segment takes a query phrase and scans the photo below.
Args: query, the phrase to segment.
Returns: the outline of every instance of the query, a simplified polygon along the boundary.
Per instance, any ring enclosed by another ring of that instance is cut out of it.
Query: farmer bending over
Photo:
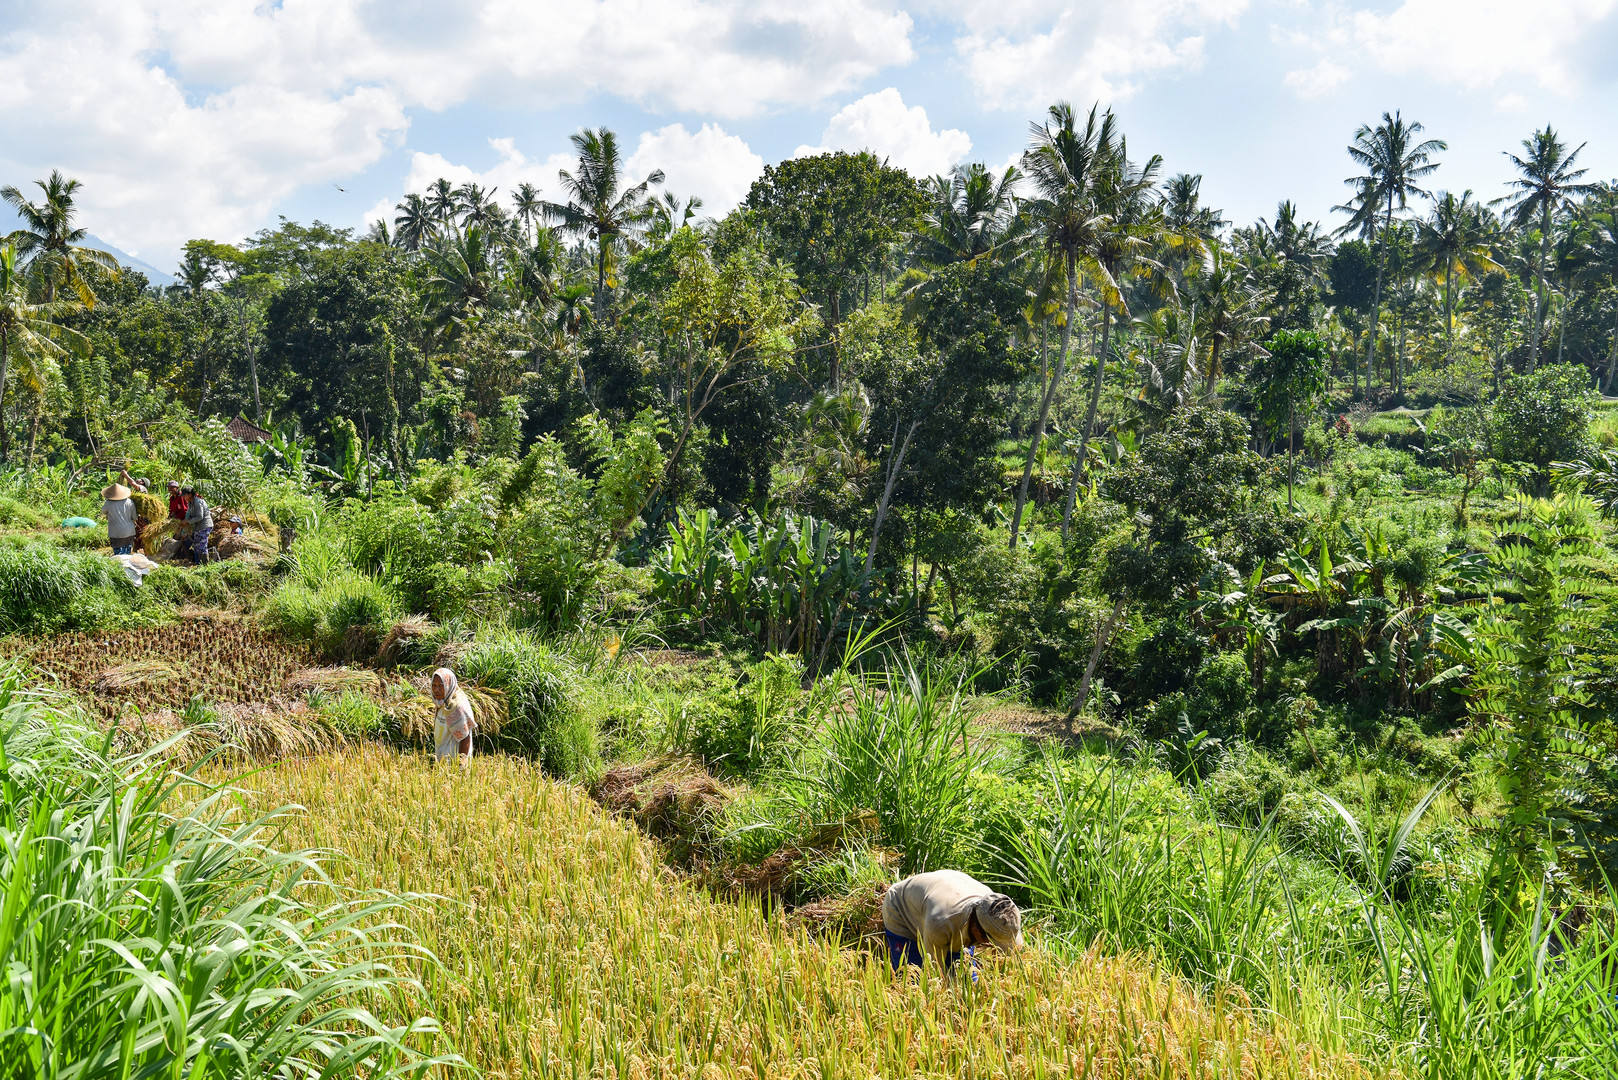
[[[473,752],[472,735],[477,726],[468,696],[459,688],[455,674],[449,668],[438,668],[432,676],[432,694],[434,702],[434,737],[436,758],[440,760],[456,758],[463,767],[468,767]]]
[[[940,870],[911,876],[891,886],[883,900],[882,917],[891,963],[896,973],[906,964],[923,965],[923,950],[948,971],[964,952],[971,958],[975,947],[989,942],[1011,953],[1022,947],[1021,915],[1014,901],[960,871]]]

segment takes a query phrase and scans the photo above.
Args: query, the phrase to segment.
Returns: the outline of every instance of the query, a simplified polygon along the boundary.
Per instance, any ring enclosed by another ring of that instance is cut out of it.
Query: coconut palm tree
[[[1375,244],[1377,231],[1376,216],[1381,215],[1381,243],[1378,247],[1378,268],[1374,286],[1367,359],[1367,390],[1371,384],[1387,252],[1387,237],[1396,207],[1403,212],[1412,196],[1428,194],[1416,183],[1439,167],[1432,155],[1448,148],[1444,140],[1430,139],[1419,142],[1415,139],[1425,128],[1418,122],[1404,122],[1399,111],[1384,114],[1378,126],[1364,125],[1357,130],[1347,151],[1352,161],[1366,170],[1364,174],[1344,181],[1356,190],[1356,199],[1340,209],[1349,209],[1354,215],[1341,232],[1362,231],[1368,241]]]
[[[532,240],[534,230],[544,215],[543,208],[543,200],[538,189],[531,183],[520,183],[512,196],[513,209],[515,218],[523,227],[525,240]]]
[[[0,187],[0,198],[12,207],[24,225],[3,241],[14,246],[19,257],[30,264],[30,272],[42,282],[48,302],[54,300],[57,287],[68,287],[86,307],[93,306],[96,298],[82,271],[93,264],[115,276],[120,267],[112,254],[83,246],[81,242],[89,235],[87,229],[76,226],[75,196],[81,185],[79,180],[65,178],[59,170],[53,170],[48,179],[34,181],[45,195],[39,203],[29,202],[15,186]]]
[[[1220,372],[1221,357],[1244,344],[1262,337],[1270,320],[1263,312],[1270,296],[1254,285],[1250,273],[1224,248],[1216,243],[1187,277],[1186,290],[1195,314],[1199,337],[1205,344],[1203,396],[1211,398]]]
[[[60,325],[57,320],[80,309],[78,301],[49,299],[35,304],[30,298],[30,275],[22,268],[15,244],[0,244],[0,458],[10,461],[9,431],[4,422],[4,404],[7,385],[14,361],[24,382],[37,391],[43,389],[42,361],[72,353],[88,356],[89,341],[76,331]]]
[[[1537,365],[1540,341],[1543,335],[1546,300],[1546,266],[1552,239],[1552,219],[1558,213],[1573,206],[1574,199],[1595,190],[1595,185],[1578,181],[1588,170],[1573,167],[1585,143],[1570,151],[1549,125],[1522,141],[1524,157],[1503,151],[1520,173],[1506,185],[1514,192],[1502,200],[1514,225],[1522,229],[1537,220],[1539,240],[1534,301],[1534,331],[1530,340],[1529,371]]]
[[[436,234],[437,221],[429,202],[421,194],[411,193],[394,208],[399,211],[394,220],[394,243],[406,251],[417,252]]]
[[[1061,382],[1068,362],[1080,278],[1090,278],[1102,294],[1117,294],[1117,285],[1100,259],[1104,233],[1111,225],[1105,204],[1111,187],[1110,174],[1118,171],[1121,138],[1114,113],[1093,106],[1081,129],[1071,103],[1060,102],[1050,107],[1046,122],[1031,125],[1032,142],[1021,163],[1033,194],[1026,207],[1049,261],[1060,265],[1051,269],[1051,276],[1062,282],[1064,300],[1057,362],[1036,424],[1030,454],[1033,459],[1043,436],[1051,397]],[[1102,376],[1098,363],[1097,385]]]
[[[700,196],[692,196],[682,201],[675,193],[665,190],[651,201],[652,219],[647,231],[649,238],[664,239],[693,221],[704,204]]]
[[[469,227],[475,225],[486,226],[499,214],[500,208],[495,199],[498,188],[491,188],[486,190],[476,183],[467,182],[454,190],[455,210],[463,227]]]
[[[1162,203],[1154,194],[1162,157],[1155,155],[1139,166],[1129,160],[1126,140],[1120,136],[1108,167],[1098,176],[1097,203],[1101,213],[1097,229],[1096,262],[1103,270],[1098,289],[1102,318],[1100,346],[1085,420],[1064,505],[1062,534],[1067,535],[1098,411],[1110,345],[1114,308],[1121,320],[1132,315],[1119,283],[1128,275],[1142,270],[1161,270],[1161,266],[1149,257],[1156,247],[1170,237],[1163,224]]]
[[[1585,287],[1594,290],[1608,288],[1618,282],[1618,207],[1600,209],[1590,213],[1581,237],[1580,266],[1579,273]],[[1614,322],[1607,366],[1602,382],[1602,394],[1611,394],[1615,380],[1618,376],[1618,303],[1614,303]]]
[[[495,303],[499,277],[496,253],[486,229],[480,225],[472,225],[463,233],[458,233],[425,250],[429,275],[427,289],[435,304],[432,320],[446,337],[453,336],[466,321],[482,313]]]
[[[1468,189],[1458,198],[1450,191],[1435,195],[1431,215],[1417,222],[1416,252],[1418,264],[1441,275],[1443,280],[1446,338],[1445,361],[1452,360],[1454,298],[1453,287],[1455,275],[1465,278],[1499,267],[1490,254],[1494,229],[1486,208],[1472,200],[1472,192]]]
[[[1049,321],[1062,310],[1061,298],[1068,293],[1064,259],[1047,248],[1032,279],[1029,290],[1031,297],[1024,316],[1028,323],[1039,327],[1040,403],[1035,426],[1018,491],[1010,528],[1010,548],[1015,551],[1031,481],[1031,477],[1063,370],[1063,365],[1060,360],[1053,378],[1050,368],[1048,353]],[[1063,330],[1065,335],[1066,324],[1064,315]]]
[[[622,175],[623,161],[615,133],[604,127],[597,130],[585,129],[570,138],[580,158],[576,173],[561,169],[558,176],[569,199],[566,203],[544,202],[545,215],[567,231],[597,242],[596,306],[599,314],[607,304],[607,271],[614,239],[631,240],[654,218],[649,191],[664,182],[663,170],[655,170],[639,183],[624,188]]]
[[[916,238],[916,257],[925,264],[938,265],[973,259],[995,251],[1017,237],[1019,220],[1015,189],[1021,177],[1016,166],[1010,166],[998,178],[979,162],[966,166],[959,166],[948,176],[934,176],[924,182],[928,205]]]
[[[445,178],[441,177],[429,186],[425,200],[427,209],[434,223],[440,227],[454,227],[459,209],[459,200],[455,187]]]

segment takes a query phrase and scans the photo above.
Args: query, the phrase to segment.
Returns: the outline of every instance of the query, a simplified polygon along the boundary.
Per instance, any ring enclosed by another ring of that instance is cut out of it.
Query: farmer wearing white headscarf
[[[458,759],[463,766],[469,765],[473,750],[472,737],[477,725],[468,697],[459,687],[455,674],[449,668],[438,668],[432,676],[432,693],[434,704],[434,738],[436,757],[441,760]]]
[[[891,965],[896,972],[908,964],[922,966],[924,955],[929,955],[947,971],[965,952],[970,958],[976,945],[991,944],[1011,953],[1022,947],[1021,915],[1014,901],[960,871],[940,870],[911,876],[891,886],[883,899],[882,916]],[[976,980],[975,961],[972,976]]]

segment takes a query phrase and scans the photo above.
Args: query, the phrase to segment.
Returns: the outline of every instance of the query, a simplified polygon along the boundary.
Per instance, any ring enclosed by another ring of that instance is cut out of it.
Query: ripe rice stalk
[[[172,665],[162,660],[137,660],[107,669],[96,677],[92,686],[96,694],[118,693],[152,684],[177,679],[178,674]]]
[[[411,907],[401,918],[427,946],[455,959],[440,970],[423,970],[419,994],[391,1005],[402,1016],[432,1004],[470,1062],[490,1077],[542,1076],[645,1077],[676,1076],[850,1080],[874,1077],[1189,1077],[1358,1078],[1369,1074],[1354,1058],[1303,1039],[1287,1019],[1251,1007],[1238,992],[1203,993],[1142,957],[1085,952],[1068,961],[1033,944],[1018,957],[986,952],[976,987],[941,979],[935,969],[893,976],[883,956],[775,916],[759,905],[724,903],[668,871],[657,845],[591,803],[576,788],[547,780],[536,763],[500,755],[478,756],[468,770],[434,767],[420,756],[362,744],[328,757],[287,762],[249,778],[264,807],[294,802],[308,808],[289,824],[287,842],[344,851],[349,857],[329,867],[340,886],[432,890],[444,900]]]
[[[288,694],[303,695],[316,690],[336,695],[345,692],[356,692],[372,694],[381,690],[381,678],[373,671],[343,667],[308,667],[291,673],[283,683],[283,688]]]

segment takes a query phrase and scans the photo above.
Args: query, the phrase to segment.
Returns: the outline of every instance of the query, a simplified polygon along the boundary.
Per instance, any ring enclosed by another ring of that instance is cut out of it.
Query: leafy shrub
[[[548,773],[559,776],[581,776],[593,769],[599,761],[598,734],[588,716],[579,708],[576,674],[566,659],[521,632],[505,630],[476,642],[459,666],[458,675],[465,681],[504,692],[507,716],[493,737],[497,743],[535,756]]]
[[[700,758],[713,771],[735,775],[750,775],[784,761],[792,728],[790,709],[800,696],[799,681],[803,672],[803,664],[796,656],[773,654],[748,669],[745,682],[741,686],[716,689],[681,699],[666,719],[664,737],[670,750]]]
[[[348,570],[339,572],[318,586],[309,586],[300,577],[285,581],[272,595],[266,609],[266,616],[271,625],[288,636],[309,642],[328,657],[354,659],[374,655],[381,636],[397,612],[398,605],[382,585],[363,574]]]

